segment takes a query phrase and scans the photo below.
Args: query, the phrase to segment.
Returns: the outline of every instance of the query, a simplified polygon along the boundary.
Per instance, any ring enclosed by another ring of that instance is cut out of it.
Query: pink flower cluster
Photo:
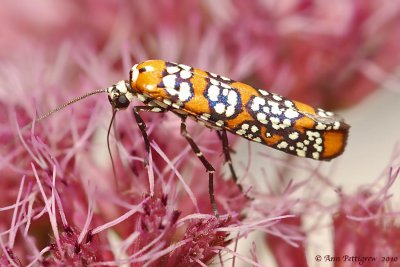
[[[292,266],[306,266],[305,248],[306,232],[302,230],[302,214],[311,212],[309,200],[297,200],[294,192],[305,185],[301,182],[290,184],[283,193],[276,195],[245,186],[245,190],[254,200],[245,196],[230,179],[223,179],[221,146],[216,134],[190,123],[188,129],[206,157],[216,167],[215,194],[221,217],[214,218],[209,200],[207,174],[179,132],[179,121],[172,115],[144,114],[152,149],[146,167],[142,162],[146,154],[141,134],[130,112],[119,112],[111,136],[111,146],[115,164],[117,185],[114,180],[105,138],[111,112],[105,96],[100,94],[84,100],[28,128],[23,127],[57,105],[94,89],[106,87],[128,76],[129,69],[135,62],[156,58],[180,62],[247,81],[256,86],[326,107],[343,107],[360,100],[385,80],[400,61],[399,47],[400,5],[388,0],[333,1],[328,4],[314,0],[214,1],[208,0],[176,1],[168,0],[146,1],[102,1],[87,0],[78,2],[66,1],[5,1],[0,10],[0,106],[0,266],[112,266],[125,264],[132,266],[197,266],[241,262],[262,267],[254,246],[249,256],[236,252],[236,244],[250,233],[257,231],[264,234],[277,262],[281,264],[292,262]],[[336,253],[343,253],[341,243],[361,250],[373,230],[386,252],[399,245],[388,237],[385,228],[388,222],[393,234],[399,232],[393,221],[387,222],[386,193],[399,171],[393,168],[388,185],[384,190],[346,197],[341,194],[341,203],[334,221]],[[361,236],[348,237],[348,225],[360,228]],[[373,243],[369,243],[371,253],[377,251]]]

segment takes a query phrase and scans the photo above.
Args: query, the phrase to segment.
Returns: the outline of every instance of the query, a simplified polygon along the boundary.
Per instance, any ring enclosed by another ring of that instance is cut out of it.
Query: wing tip
[[[350,126],[342,121],[342,126],[340,129],[336,130],[325,131],[323,134],[324,138],[324,148],[321,159],[319,160],[326,160],[328,161],[341,155],[344,151],[348,141],[349,133]]]

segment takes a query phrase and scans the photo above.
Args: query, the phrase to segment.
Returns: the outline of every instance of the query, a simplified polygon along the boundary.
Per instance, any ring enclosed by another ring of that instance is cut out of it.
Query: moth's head
[[[113,108],[117,110],[125,109],[128,107],[134,96],[132,92],[129,88],[130,88],[128,81],[124,81],[122,80],[112,86],[107,88],[108,98]]]

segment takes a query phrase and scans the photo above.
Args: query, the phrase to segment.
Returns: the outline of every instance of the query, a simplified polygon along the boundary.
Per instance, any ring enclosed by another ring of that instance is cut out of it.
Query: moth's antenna
[[[95,94],[102,93],[107,93],[107,89],[100,89],[93,91],[72,99],[69,101],[42,115],[33,121],[35,122],[39,122],[50,116],[55,113],[61,110],[74,103],[86,98]],[[33,122],[31,122],[23,127],[21,130],[21,132],[25,130],[33,124]]]
[[[94,91],[93,91],[80,96],[73,99],[61,105],[45,114],[36,119],[35,122],[38,122],[61,110],[70,105],[83,99],[95,94],[102,93],[106,93],[107,91],[107,89],[99,89]]]
[[[103,89],[99,89],[85,94],[75,98],[59,106],[34,120],[34,121],[27,124],[21,128],[19,128],[19,126],[16,122],[19,134],[18,136],[17,136],[12,140],[0,148],[8,149],[11,146],[16,143],[18,139],[16,138],[22,138],[22,134],[26,129],[30,127],[35,123],[41,121],[55,113],[74,103],[86,98],[92,95],[100,93],[107,93],[107,88]]]
[[[111,128],[113,124],[116,114],[118,110],[113,108],[113,112],[111,120],[108,128],[107,135],[107,144],[108,150],[112,165],[114,180],[118,191],[118,188],[119,190],[118,182],[116,174],[116,170],[113,158],[111,151],[110,144],[110,136]]]

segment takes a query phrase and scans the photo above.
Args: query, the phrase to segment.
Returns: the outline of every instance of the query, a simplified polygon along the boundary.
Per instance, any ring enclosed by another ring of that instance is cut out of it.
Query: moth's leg
[[[145,145],[145,148],[148,155],[150,152],[150,144],[148,136],[146,130],[146,125],[139,113],[143,111],[149,112],[162,113],[168,111],[165,109],[160,107],[144,106],[136,106],[134,107],[133,108],[133,112],[135,119],[143,137]]]
[[[219,215],[216,204],[214,194],[213,179],[215,170],[211,164],[209,162],[204,156],[197,145],[187,131],[186,124],[186,117],[180,117],[182,118],[181,125],[181,134],[187,141],[191,147],[206,169],[206,170],[209,175],[209,194],[210,200],[214,214],[218,219]]]
[[[221,141],[222,145],[223,152],[225,157],[225,161],[228,165],[233,179],[237,185],[241,192],[243,192],[243,190],[242,186],[238,183],[238,179],[232,163],[230,152],[232,150],[230,149],[227,135],[226,130],[221,130],[216,132]]]

